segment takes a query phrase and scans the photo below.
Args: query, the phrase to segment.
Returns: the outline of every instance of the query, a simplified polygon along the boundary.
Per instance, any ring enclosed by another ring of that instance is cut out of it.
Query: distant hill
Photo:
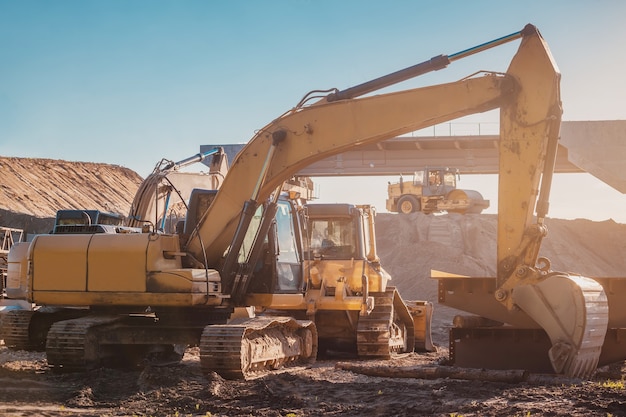
[[[86,208],[128,214],[132,200],[142,179],[138,174],[127,168],[111,164],[83,162],[70,162],[62,160],[7,157],[0,157],[0,226],[20,228],[30,233],[40,233],[49,231],[57,210]]]

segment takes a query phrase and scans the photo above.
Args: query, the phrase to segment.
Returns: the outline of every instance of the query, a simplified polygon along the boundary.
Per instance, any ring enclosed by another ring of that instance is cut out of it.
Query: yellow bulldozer
[[[396,352],[412,352],[418,332],[409,306],[392,287],[365,240],[366,233],[342,236],[349,213],[366,218],[368,209],[344,207],[336,220],[324,220],[324,210],[299,204],[296,194],[283,193],[283,184],[305,166],[362,144],[375,143],[470,114],[500,108],[501,120],[498,279],[473,292],[483,297],[464,303],[463,278],[445,278],[446,303],[458,295],[460,308],[479,311],[484,303],[492,313],[485,317],[546,332],[550,337],[550,362],[555,372],[587,377],[597,366],[608,325],[624,325],[624,314],[612,305],[620,295],[606,297],[601,284],[588,278],[554,272],[536,255],[545,232],[543,220],[547,211],[547,197],[561,121],[560,75],[545,42],[535,27],[529,24],[521,31],[452,55],[441,55],[417,65],[344,90],[316,90],[306,95],[296,106],[260,129],[238,154],[218,190],[193,190],[184,223],[173,234],[148,226],[142,234],[38,235],[30,243],[14,245],[9,255],[7,292],[13,297],[55,309],[82,308],[83,316],[59,321],[51,314],[49,331],[40,333],[51,368],[62,371],[83,369],[121,358],[128,360],[154,354],[180,355],[180,348],[192,343],[200,346],[202,369],[244,379],[286,364],[309,363],[315,359],[320,340],[329,350],[348,346],[364,357],[387,357]],[[506,73],[494,72],[478,74],[444,84],[375,95],[368,94],[426,72],[441,69],[456,60],[521,37],[521,44]],[[15,335],[30,341],[35,336],[34,315],[14,313],[4,322]],[[231,318],[236,308],[255,308],[253,317]],[[540,181],[542,193],[535,223],[532,209]],[[336,245],[324,253],[324,232]],[[314,230],[322,234],[322,240],[314,245]]]

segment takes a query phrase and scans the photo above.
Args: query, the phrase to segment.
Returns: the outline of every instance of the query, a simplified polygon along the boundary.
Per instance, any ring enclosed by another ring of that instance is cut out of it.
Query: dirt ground
[[[292,368],[251,381],[227,381],[216,375],[205,376],[201,374],[198,348],[189,348],[181,364],[133,370],[98,369],[80,374],[55,374],[47,371],[44,353],[10,352],[3,346],[0,350],[0,416],[63,416],[74,415],[97,416],[272,416],[291,417],[332,415],[353,416],[626,416],[626,390],[623,379],[626,369],[621,365],[605,370],[601,377],[588,381],[554,379],[544,383],[502,383],[448,379],[382,378],[335,369],[338,360],[320,360],[309,368]],[[445,348],[436,353],[412,354],[389,361],[368,362],[368,366],[389,365],[404,369],[443,362],[446,355]],[[359,361],[342,358],[342,362],[364,364]]]
[[[435,353],[406,355],[387,361],[362,362],[352,358],[320,358],[311,368],[291,368],[251,381],[227,381],[216,375],[201,375],[198,348],[189,348],[180,364],[132,370],[101,369],[75,374],[56,374],[48,370],[44,352],[10,351],[0,343],[0,416],[274,416],[291,417],[333,415],[354,416],[626,416],[626,366],[623,362],[599,369],[594,378],[585,381],[554,378],[512,383],[444,378],[428,379],[369,376],[336,368],[338,363],[364,365],[368,370],[390,365],[395,370],[421,369],[425,366],[447,364],[447,332],[456,311],[437,304],[437,282],[429,278],[431,269],[474,276],[495,276],[496,258],[496,215],[459,215],[427,216],[416,213],[408,216],[380,213],[377,217],[377,242],[382,265],[394,277],[392,282],[406,300],[426,300],[434,303],[433,338],[439,350]],[[109,181],[125,181],[126,196],[115,203],[119,212],[126,213],[139,181],[137,176],[124,168],[94,164],[0,158],[3,186],[0,190],[0,226],[27,228],[45,220],[49,222],[54,207],[106,209],[114,193],[119,198],[119,187]],[[548,238],[544,240],[540,255],[550,258],[554,270],[574,271],[591,277],[624,276],[626,269],[626,225],[605,221],[548,219]],[[27,232],[45,232],[50,225],[44,224]],[[47,219],[32,217],[44,207]],[[65,194],[73,195],[74,201],[58,199]],[[52,189],[50,184],[63,184],[64,190]],[[94,189],[92,194],[81,192],[82,187]]]

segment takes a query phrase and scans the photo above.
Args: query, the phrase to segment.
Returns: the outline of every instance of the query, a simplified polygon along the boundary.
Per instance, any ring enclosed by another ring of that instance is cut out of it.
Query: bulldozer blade
[[[537,284],[520,285],[512,290],[513,301],[545,330],[552,345],[548,353],[554,371],[575,378],[588,378],[596,369],[607,330],[608,322],[608,304],[606,295],[602,286],[592,279],[576,275],[554,274]]]
[[[427,301],[407,301],[406,304],[413,319],[414,326],[415,344],[414,351],[419,352],[433,352],[437,350],[432,341],[432,335],[431,328],[432,324],[433,304]]]

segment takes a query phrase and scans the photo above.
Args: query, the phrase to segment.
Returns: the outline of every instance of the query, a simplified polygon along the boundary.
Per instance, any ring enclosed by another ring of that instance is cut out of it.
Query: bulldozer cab
[[[364,259],[368,251],[368,241],[363,237],[367,236],[364,229],[365,225],[363,221],[358,208],[349,204],[307,204],[307,221],[309,236],[308,248],[305,252],[308,259]]]

